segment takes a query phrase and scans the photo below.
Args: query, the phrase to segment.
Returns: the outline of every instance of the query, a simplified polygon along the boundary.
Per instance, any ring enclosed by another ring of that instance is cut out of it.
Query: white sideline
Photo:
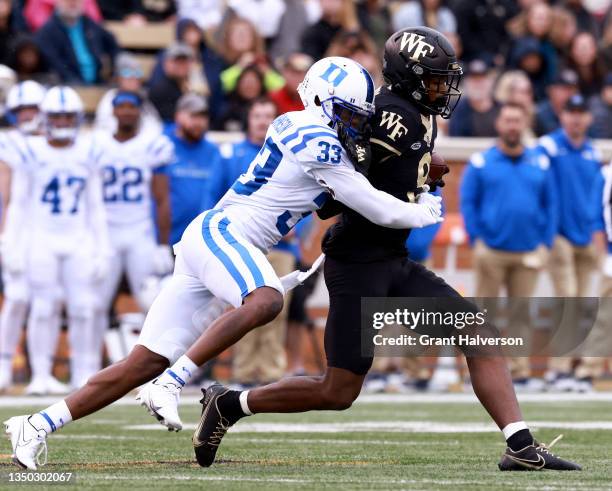
[[[423,421],[361,421],[357,422],[323,423],[242,423],[229,429],[233,433],[340,433],[370,432],[405,433],[474,433],[499,432],[498,428],[492,423],[486,423]],[[583,430],[612,430],[612,421],[533,421],[529,420],[530,429],[549,428]],[[150,431],[162,430],[167,431],[165,427],[157,423],[122,426],[127,430]],[[196,424],[191,423],[182,425],[184,430],[192,430],[196,429]]]
[[[360,404],[389,403],[406,404],[429,403],[477,403],[477,397],[472,393],[446,393],[444,394],[365,394],[360,396],[355,403]],[[612,402],[612,392],[596,392],[586,394],[562,393],[517,394],[520,402]],[[47,396],[43,397],[29,396],[6,396],[0,396],[0,407],[33,406],[47,406],[60,400],[62,396]],[[198,395],[187,393],[181,399],[181,404],[197,405],[201,396],[198,391]],[[133,396],[128,395],[113,404],[123,406],[138,405]]]

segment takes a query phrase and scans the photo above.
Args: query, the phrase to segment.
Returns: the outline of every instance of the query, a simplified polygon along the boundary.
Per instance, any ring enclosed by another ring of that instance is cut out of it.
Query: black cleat
[[[516,452],[509,448],[507,448],[498,465],[500,471],[550,470],[567,471],[578,470],[582,470],[581,466],[573,462],[557,457],[550,452],[550,448],[564,435],[560,435],[549,445],[541,444],[534,440],[532,444]]]
[[[223,437],[229,428],[241,418],[239,416],[223,414],[219,406],[219,399],[232,391],[228,388],[219,384],[214,384],[206,389],[202,389],[204,397],[199,401],[203,406],[201,418],[192,438],[196,459],[200,466],[205,467],[211,466],[214,462],[216,453]]]

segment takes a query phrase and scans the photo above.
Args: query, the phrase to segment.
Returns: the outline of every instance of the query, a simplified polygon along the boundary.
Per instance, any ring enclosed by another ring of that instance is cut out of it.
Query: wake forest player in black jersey
[[[196,456],[201,466],[212,465],[219,444],[228,427],[247,414],[302,412],[312,410],[340,410],[349,408],[360,392],[364,378],[372,363],[372,357],[362,356],[361,335],[361,297],[454,297],[460,300],[460,295],[443,280],[420,264],[408,259],[405,244],[410,231],[387,229],[375,225],[350,210],[344,210],[338,223],[330,228],[324,239],[323,248],[326,255],[324,274],[330,297],[330,308],[325,331],[325,345],[328,367],[324,375],[317,377],[293,377],[242,393],[215,384],[205,391],[203,415],[193,438]],[[443,35],[428,27],[402,29],[391,36],[385,46],[383,74],[386,82],[376,96],[370,143],[371,160],[369,168],[362,161],[362,170],[374,186],[405,201],[414,200],[426,185],[436,134],[436,115],[449,118],[460,96],[459,83],[462,72],[451,45]],[[474,392],[504,434],[508,445],[498,467],[503,470],[547,469],[580,470],[578,465],[554,456],[545,446],[535,441],[522,417],[506,363],[496,348],[484,355],[465,352]],[[473,311],[473,305],[466,301],[457,300],[465,303],[464,312]]]

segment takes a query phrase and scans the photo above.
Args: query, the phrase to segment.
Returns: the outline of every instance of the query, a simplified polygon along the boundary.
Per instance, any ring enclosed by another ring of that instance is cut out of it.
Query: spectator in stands
[[[463,60],[469,61],[475,58],[486,58],[495,60],[496,64],[501,64],[503,56],[508,52],[509,37],[505,24],[518,13],[519,6],[512,0],[454,0],[451,6],[456,18],[462,20],[458,24],[458,31],[463,49]]]
[[[585,32],[580,32],[573,40],[570,47],[569,55],[568,66],[577,72],[579,79],[579,88],[581,93],[586,97],[597,94],[600,91],[605,73],[602,61],[598,59],[598,49],[596,39],[591,33]]]
[[[576,35],[578,31],[576,20],[572,13],[561,7],[557,6],[552,9],[552,19],[549,37],[561,60],[566,57],[572,40]]]
[[[301,52],[308,54],[315,60],[323,58],[332,40],[341,30],[350,31],[358,30],[358,26],[354,4],[351,0],[320,0],[321,12],[321,16],[320,20],[305,30],[302,36]]]
[[[378,55],[375,45],[367,33],[363,32],[347,31],[340,31],[332,40],[324,56],[339,56],[353,58],[354,54],[358,52],[366,52],[374,55]]]
[[[33,80],[44,85],[51,86],[59,84],[59,77],[55,74],[50,72],[41,52],[33,37],[28,34],[21,34],[16,37],[11,47],[11,59],[8,65],[14,69],[20,81],[29,80]]]
[[[123,91],[137,93],[142,97],[142,105],[140,108],[140,132],[161,133],[162,129],[161,119],[157,111],[151,102],[145,97],[143,71],[137,59],[127,52],[123,52],[118,55],[116,65],[116,74],[115,78],[116,88],[110,89],[102,98],[98,104],[95,117],[95,126],[97,130],[101,130],[110,133],[115,133],[117,125],[117,121],[114,115],[113,101],[118,91]]]
[[[568,100],[561,114],[561,128],[552,133],[541,138],[540,145],[549,156],[559,198],[559,208],[557,212],[559,223],[549,266],[556,297],[584,297],[589,296],[591,276],[598,266],[598,254],[593,240],[598,217],[601,213],[601,195],[596,196],[594,192],[601,177],[601,156],[587,136],[588,129],[592,122],[586,99],[581,94],[576,94]],[[567,357],[557,357],[550,360],[548,378],[555,389],[566,390],[573,385],[572,372],[572,359]],[[570,317],[569,310],[566,317],[571,325],[571,332],[559,334],[567,340],[573,338],[579,321],[579,317]]]
[[[379,51],[381,52],[388,37],[394,32],[391,22],[391,16],[390,9],[385,0],[362,0],[357,5],[357,16],[359,21],[360,27],[366,31],[371,37],[375,43]]]
[[[212,177],[222,182],[218,176],[224,172],[222,158],[217,145],[207,139],[205,135],[209,126],[208,106],[204,97],[188,92],[179,99],[174,124],[167,127],[164,133],[173,141],[175,148],[176,162],[168,166],[166,170],[169,180],[172,221],[170,237],[170,244],[178,243],[186,227],[200,212],[212,208],[225,191],[211,187]]]
[[[247,114],[250,103],[266,94],[266,89],[264,83],[264,77],[257,65],[250,65],[243,69],[237,81],[236,87],[228,96],[226,105],[221,117],[215,124],[215,129],[226,131],[245,131],[247,122]]]
[[[307,71],[313,63],[312,58],[302,53],[292,53],[285,61],[283,65],[282,74],[286,84],[279,90],[270,93],[270,99],[276,104],[279,114],[283,114],[292,111],[298,111],[304,109],[302,102],[297,90]]]
[[[252,57],[265,55],[265,48],[263,40],[258,34],[254,26],[249,22],[236,16],[231,16],[219,32],[220,40],[217,47],[217,51],[222,57],[227,67],[237,64],[246,55]]]
[[[557,52],[550,39],[550,34],[552,26],[552,9],[545,3],[538,1],[524,11],[524,16],[517,16],[521,19],[514,27],[513,35],[515,39],[509,58],[508,65],[521,68],[528,73],[534,85],[537,100],[545,97],[545,87],[552,79],[557,72]],[[532,56],[523,61],[527,66],[523,66],[519,63],[520,51],[524,51],[529,46],[532,51],[540,56],[540,65],[534,68],[535,61]]]
[[[452,116],[449,126],[449,135],[465,137],[489,137],[496,136],[495,123],[499,108],[493,97],[494,73],[486,60],[474,59],[467,65],[464,86],[464,94]]]
[[[457,22],[453,13],[450,9],[442,5],[442,0],[412,0],[407,2],[402,3],[393,14],[392,19],[393,30],[396,31],[408,27],[421,26],[421,25],[433,28],[445,34],[450,33],[455,33],[457,30]]]
[[[213,121],[219,114],[223,101],[224,96],[220,76],[222,71],[225,67],[224,61],[207,43],[203,31],[195,21],[190,19],[181,19],[177,25],[177,41],[181,42],[191,47],[194,52],[194,65],[192,69],[192,80],[195,73],[198,80],[205,86],[203,92],[209,103],[210,114]],[[157,69],[161,70],[161,63],[158,63]],[[192,85],[191,90],[196,90]]]
[[[303,0],[285,0],[286,9],[280,23],[278,34],[274,40],[270,43],[267,50],[269,57],[273,60],[284,59],[291,54],[300,51],[301,45],[301,38],[303,33],[313,20],[311,21],[312,12],[316,9],[311,8],[316,4],[318,8],[318,0],[312,0],[304,2]]]
[[[58,74],[62,82],[72,84],[98,84],[109,80],[112,76],[114,61],[119,49],[114,36],[90,18],[84,14],[83,5],[83,0],[57,0],[54,14],[36,34],[36,41],[50,69]]]
[[[526,147],[522,137],[528,124],[528,115],[522,106],[514,103],[506,103],[501,108],[495,124],[499,137],[494,147],[472,156],[466,168],[461,186],[461,210],[470,241],[474,248],[474,263],[477,297],[498,297],[504,287],[508,297],[515,297],[509,318],[509,326],[513,335],[521,335],[528,344],[529,308],[521,303],[521,298],[533,296],[539,272],[545,263],[546,253],[545,248],[552,245],[557,223],[556,217],[557,209],[554,181],[548,157],[539,149]],[[543,387],[543,383],[531,379],[529,358],[514,358],[510,360],[512,376],[518,388],[529,390]]]
[[[604,25],[604,29],[601,43],[600,56],[601,62],[606,72],[607,73],[612,71],[612,9],[607,21]]]
[[[543,50],[543,43],[537,39],[532,37],[524,37],[517,40],[514,46],[509,59],[509,67],[521,70],[529,77],[534,91],[535,100],[542,100],[546,95],[546,88],[552,79],[554,72],[550,68],[556,66],[556,53],[549,43],[551,53],[546,54]]]
[[[382,68],[380,56],[372,52],[360,49],[352,53],[351,58],[363,66],[371,75],[373,79],[375,87],[379,87],[383,85],[384,82],[382,74]]]
[[[538,104],[536,110],[535,132],[538,137],[558,129],[560,124],[559,118],[560,114],[570,97],[578,92],[578,76],[572,69],[562,69],[547,88],[547,98]]]
[[[167,48],[163,55],[162,70],[156,73],[154,72],[149,83],[149,98],[165,123],[171,122],[174,117],[176,104],[180,97],[189,91],[189,80],[192,69],[194,58],[194,53],[192,48],[182,43],[175,43]]]
[[[528,124],[525,129],[525,138],[530,138],[534,136],[533,129],[535,118],[535,106],[533,90],[530,80],[525,73],[519,70],[510,70],[503,73],[496,82],[496,86],[494,90],[494,98],[499,104],[512,103],[516,103],[522,106],[526,110]]]
[[[12,0],[0,0],[0,64],[8,65],[12,57],[11,48],[18,33],[27,30],[24,20],[19,10],[14,8]]]
[[[593,97],[590,102],[590,109],[593,116],[593,122],[590,133],[593,138],[612,139],[612,72],[609,72],[605,77],[603,86],[600,95]]]
[[[584,0],[562,0],[560,3],[568,10],[570,11],[576,20],[579,31],[589,32],[594,35],[597,35],[599,31],[597,23],[595,19],[591,14],[584,6]]]
[[[24,16],[30,28],[35,31],[41,28],[52,16],[58,0],[25,0]],[[101,22],[103,18],[97,4],[96,0],[82,0],[84,14],[92,20],[96,22]]]

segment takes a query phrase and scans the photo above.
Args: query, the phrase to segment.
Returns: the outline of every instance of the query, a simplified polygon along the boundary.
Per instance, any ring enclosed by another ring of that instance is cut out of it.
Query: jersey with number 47
[[[224,209],[233,224],[241,230],[245,238],[265,252],[275,244],[302,218],[321,207],[326,199],[330,196],[377,221],[386,219],[389,213],[389,207],[396,203],[390,196],[374,189],[363,175],[357,172],[340,143],[336,130],[330,128],[307,111],[288,112],[278,117],[269,128],[264,145],[245,173],[239,177],[215,207]]]
[[[91,233],[102,236],[99,232],[106,225],[99,222],[104,220],[100,181],[97,168],[92,158],[94,147],[90,138],[80,135],[72,146],[61,148],[50,146],[45,137],[35,136],[27,139],[27,144],[23,153],[24,162],[17,167],[13,178],[11,200],[9,207],[11,218],[7,218],[7,228],[27,228],[30,234],[43,234],[58,243],[65,244],[67,249],[78,246]],[[105,244],[97,244],[100,248]]]

